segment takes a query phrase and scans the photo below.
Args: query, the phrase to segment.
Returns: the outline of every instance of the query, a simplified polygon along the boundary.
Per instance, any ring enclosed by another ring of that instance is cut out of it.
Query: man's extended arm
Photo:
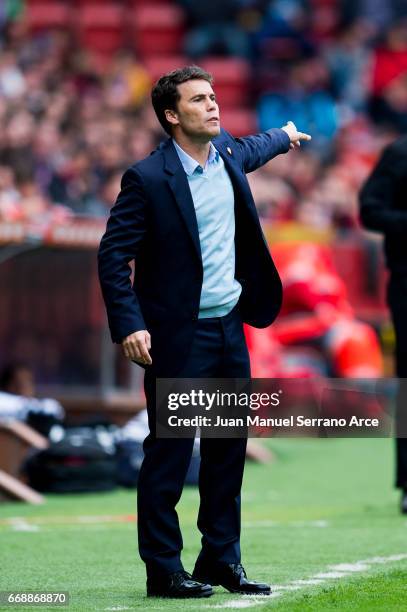
[[[288,122],[283,128],[274,128],[259,134],[236,139],[243,159],[243,168],[246,173],[252,172],[265,164],[277,155],[282,153],[286,153],[290,148],[294,148],[300,146],[300,140],[311,140],[311,136],[298,131],[292,122]]]
[[[407,227],[407,212],[400,210],[394,209],[394,199],[398,182],[402,168],[402,164],[404,163],[406,175],[407,177],[407,162],[403,158],[402,152],[398,150],[397,143],[386,148],[378,163],[364,185],[360,193],[360,217],[363,224],[367,229],[382,232],[386,234],[395,233],[406,233]]]

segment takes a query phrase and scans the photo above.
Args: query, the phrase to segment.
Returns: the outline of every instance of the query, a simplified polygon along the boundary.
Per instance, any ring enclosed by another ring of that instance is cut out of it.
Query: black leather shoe
[[[400,510],[402,514],[407,514],[407,490],[403,490],[402,493],[401,497]]]
[[[163,577],[158,580],[150,578],[147,579],[147,596],[156,597],[179,598],[195,598],[208,597],[213,594],[213,590],[210,584],[203,584],[193,579],[186,571],[182,570]]]
[[[200,582],[208,583],[213,586],[220,585],[229,591],[233,593],[264,595],[271,595],[271,590],[270,586],[266,584],[248,580],[246,573],[243,567],[240,563],[234,564],[230,564],[220,563],[216,564],[212,567],[202,565],[198,562],[195,567],[192,578]]]

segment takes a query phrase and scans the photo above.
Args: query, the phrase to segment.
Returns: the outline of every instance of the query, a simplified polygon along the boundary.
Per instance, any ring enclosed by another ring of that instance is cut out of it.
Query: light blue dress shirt
[[[203,283],[200,301],[199,318],[217,317],[224,316],[230,312],[237,303],[242,289],[240,284],[235,278],[235,242],[234,192],[232,184],[221,157],[214,145],[210,142],[210,149],[208,158],[204,168],[188,154],[173,140],[174,145],[187,176],[197,219],[203,266]]]

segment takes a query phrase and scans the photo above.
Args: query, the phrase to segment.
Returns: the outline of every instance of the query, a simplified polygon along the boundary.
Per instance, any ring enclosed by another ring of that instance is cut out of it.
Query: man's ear
[[[178,116],[175,110],[168,109],[166,110],[165,111],[165,115],[166,119],[171,125],[175,126],[179,124]]]

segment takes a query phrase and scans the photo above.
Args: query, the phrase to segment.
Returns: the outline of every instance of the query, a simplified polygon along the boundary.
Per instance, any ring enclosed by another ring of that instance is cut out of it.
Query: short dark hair
[[[171,136],[171,126],[165,116],[165,109],[176,110],[176,104],[180,97],[177,86],[187,81],[195,79],[201,79],[207,81],[212,85],[213,81],[213,76],[195,64],[181,68],[175,70],[162,76],[156,83],[151,91],[152,104],[158,119],[161,125],[166,132]]]
[[[6,364],[0,373],[0,390],[8,391],[8,390],[13,382],[16,375],[20,370],[32,370],[29,364],[25,362],[21,361],[17,361]]]

